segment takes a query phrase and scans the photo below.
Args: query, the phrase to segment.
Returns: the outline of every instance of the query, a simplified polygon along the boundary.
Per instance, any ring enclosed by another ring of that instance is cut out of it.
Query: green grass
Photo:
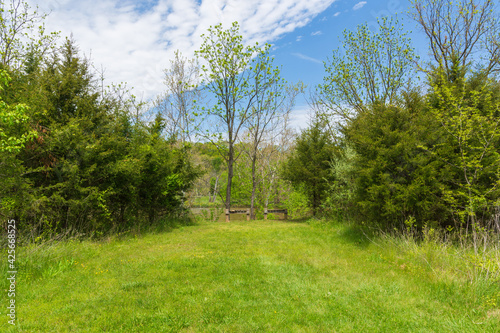
[[[49,248],[39,248],[26,258],[28,249],[18,249],[19,265],[17,304],[18,325],[5,331],[22,332],[499,332],[500,312],[495,295],[500,294],[500,287],[481,288],[470,285],[458,278],[447,278],[431,269],[410,261],[410,257],[390,247],[380,246],[368,241],[358,230],[347,225],[335,225],[327,228],[298,223],[269,221],[218,223],[182,227],[167,233],[118,238],[99,242],[65,242]],[[6,314],[7,294],[2,292],[0,313],[0,328],[8,328]],[[7,259],[2,254],[2,265]]]

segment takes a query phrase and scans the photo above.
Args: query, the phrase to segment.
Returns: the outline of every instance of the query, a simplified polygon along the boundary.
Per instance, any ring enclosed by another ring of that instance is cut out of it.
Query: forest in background
[[[102,74],[78,50],[77,41],[44,31],[43,21],[51,18],[32,10],[23,1],[2,2],[1,33],[0,178],[0,217],[19,220],[18,228],[33,239],[72,232],[96,236],[171,221],[186,215],[186,208],[200,197],[228,209],[235,206],[251,207],[253,218],[264,208],[287,208],[293,218],[314,215],[392,231],[424,233],[430,229],[472,240],[477,248],[485,236],[500,233],[500,88],[498,77],[500,50],[500,26],[495,1],[460,0],[456,1],[427,0],[413,1],[407,19],[415,20],[429,40],[430,61],[419,61],[400,19],[380,18],[378,32],[365,25],[343,33],[343,49],[334,50],[331,58],[325,60],[324,82],[313,89],[309,100],[313,113],[310,126],[299,134],[290,128],[289,120],[296,96],[305,90],[304,84],[284,82],[270,54],[270,45],[245,45],[236,22],[226,30],[220,24],[209,28],[194,59],[188,59],[178,52],[165,72],[165,93],[148,103],[138,100],[122,85],[104,86]]]

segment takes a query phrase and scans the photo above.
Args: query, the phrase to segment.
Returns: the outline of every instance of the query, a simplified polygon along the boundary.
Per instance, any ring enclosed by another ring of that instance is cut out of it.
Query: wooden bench
[[[287,209],[267,209],[267,207],[264,211],[264,219],[267,220],[267,214],[270,213],[277,213],[284,214],[284,219],[287,220],[287,214],[288,216]]]
[[[249,221],[250,219],[250,209],[231,210],[230,210],[226,209],[225,212],[226,218],[226,222],[229,222],[230,220],[230,214],[246,214],[246,220]]]
[[[230,214],[246,214],[246,220],[250,222],[250,209],[241,209],[231,210],[225,209],[226,221],[227,222],[231,221],[230,220]],[[284,219],[287,220],[287,216],[288,214],[287,209],[265,209],[264,212],[264,219],[267,220],[267,214],[272,213],[280,214],[284,214]]]

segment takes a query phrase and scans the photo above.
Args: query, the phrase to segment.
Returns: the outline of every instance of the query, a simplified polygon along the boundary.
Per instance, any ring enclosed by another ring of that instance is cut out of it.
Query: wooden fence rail
[[[231,210],[225,209],[226,222],[230,222],[230,214],[246,214],[246,220],[249,221],[250,219],[250,209],[243,209]],[[267,220],[267,216],[269,213],[273,213],[284,214],[284,219],[287,220],[287,216],[288,214],[287,209],[266,209],[268,208],[264,209],[264,219]]]
[[[288,214],[287,209],[265,209],[264,212],[264,219],[267,220],[267,214],[270,213],[279,213],[284,214],[284,219],[287,220],[287,216]]]

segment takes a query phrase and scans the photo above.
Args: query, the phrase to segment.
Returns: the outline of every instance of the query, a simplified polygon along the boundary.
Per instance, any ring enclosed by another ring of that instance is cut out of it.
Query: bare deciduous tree
[[[18,68],[23,62],[26,55],[31,53],[31,57],[40,57],[49,49],[53,46],[54,41],[57,37],[58,33],[45,34],[45,28],[43,22],[47,16],[38,12],[38,8],[32,10],[27,2],[23,0],[13,0],[6,2],[0,2],[0,63],[5,66]]]
[[[339,50],[334,51],[331,59],[325,63],[326,76],[323,83],[318,87],[319,97],[318,101],[329,111],[331,116],[343,121],[349,121],[355,118],[358,113],[366,110],[369,106],[377,103],[390,105],[397,103],[399,92],[406,87],[412,78],[413,66],[416,59],[413,49],[410,45],[410,41],[403,29],[403,25],[397,20],[382,18],[379,22],[379,32],[371,32],[367,24],[360,25],[355,32],[345,31],[343,42],[344,54]]]
[[[257,179],[257,171],[256,169],[257,161],[269,160],[272,157],[267,154],[274,152],[274,149],[263,149],[276,137],[284,134],[290,113],[295,103],[296,96],[303,92],[304,86],[302,82],[294,85],[286,85],[283,80],[279,79],[279,70],[275,68],[275,74],[271,74],[271,72],[263,73],[263,76],[256,78],[255,85],[259,86],[261,81],[266,82],[267,86],[261,88],[256,86],[256,91],[260,91],[256,97],[252,117],[249,119],[247,137],[249,143],[246,150],[251,163],[251,168],[252,186],[250,212],[251,218],[255,218],[254,210],[257,184],[265,179]],[[275,75],[274,81],[266,77],[271,75]]]
[[[164,82],[166,88],[166,92],[155,100],[154,106],[157,110],[164,118],[166,122],[166,132],[169,137],[175,137],[182,142],[191,141],[193,133],[193,130],[196,126],[193,114],[196,104],[200,102],[203,98],[202,92],[199,87],[199,78],[200,74],[199,67],[195,59],[189,60],[183,57],[181,53],[177,50],[169,68],[164,70],[165,77]]]
[[[411,0],[412,6],[410,16],[418,23],[429,40],[431,55],[438,65],[446,69],[450,72],[453,65],[466,66],[471,62],[471,57],[482,58],[481,69],[488,75],[493,72],[499,72],[500,46],[500,32],[498,14],[495,9],[495,0]]]

